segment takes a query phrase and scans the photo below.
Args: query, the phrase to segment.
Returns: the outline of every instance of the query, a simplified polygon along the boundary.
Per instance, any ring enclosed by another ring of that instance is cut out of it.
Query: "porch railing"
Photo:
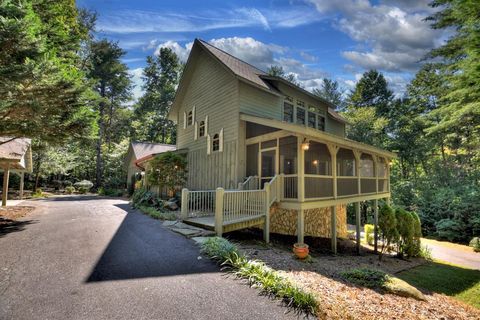
[[[207,216],[215,215],[216,191],[214,190],[209,190],[193,191],[186,189],[182,189],[182,218],[185,219],[189,218]]]
[[[249,176],[244,182],[240,182],[238,186],[238,189],[241,190],[258,190],[260,186],[259,176]]]

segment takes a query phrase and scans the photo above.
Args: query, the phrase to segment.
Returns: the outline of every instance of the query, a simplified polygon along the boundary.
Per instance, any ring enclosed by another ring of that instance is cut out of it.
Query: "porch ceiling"
[[[240,113],[240,119],[246,121],[255,123],[280,129],[284,132],[287,131],[293,134],[305,136],[308,139],[317,140],[321,142],[331,143],[341,147],[350,148],[372,154],[378,155],[388,159],[397,158],[395,153],[352,140],[343,138],[321,131],[315,129],[302,126],[273,119],[265,118],[242,113]]]

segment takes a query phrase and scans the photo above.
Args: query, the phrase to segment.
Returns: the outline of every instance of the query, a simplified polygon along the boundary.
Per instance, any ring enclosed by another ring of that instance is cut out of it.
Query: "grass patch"
[[[176,215],[172,212],[163,212],[156,209],[152,207],[144,206],[138,206],[138,209],[149,216],[155,219],[162,220],[176,220]]]
[[[399,273],[398,277],[413,285],[433,292],[440,293],[450,296],[469,304],[480,309],[480,271],[466,268],[438,261],[434,261],[424,265]]]
[[[354,284],[365,287],[401,296],[414,298],[418,300],[426,300],[421,292],[406,282],[398,278],[392,276],[382,271],[365,268],[360,268],[358,269],[352,269],[341,273],[341,276],[346,280]]]
[[[202,245],[202,252],[212,258],[216,260],[222,265],[230,269],[233,274],[240,278],[247,279],[250,285],[261,289],[264,294],[282,299],[288,307],[303,311],[307,314],[316,314],[318,309],[318,303],[314,296],[293,285],[293,284],[273,269],[269,267],[263,262],[255,260],[250,260],[245,256],[239,253],[237,247],[224,238],[213,237],[206,240]]]

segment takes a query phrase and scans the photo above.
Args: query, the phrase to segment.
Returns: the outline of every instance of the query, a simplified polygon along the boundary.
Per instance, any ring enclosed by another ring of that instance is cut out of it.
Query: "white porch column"
[[[333,190],[333,196],[335,200],[337,197],[337,155],[339,148],[340,147],[331,144],[327,144],[328,149],[331,156],[332,166],[332,170],[333,184],[332,182]]]
[[[378,199],[375,199],[374,202],[374,252],[377,253],[378,249]]]
[[[270,241],[270,202],[269,204],[271,189],[270,182],[267,182],[264,187],[265,191],[265,212],[264,233],[264,241],[267,243],[271,242]]]
[[[355,159],[355,173],[357,177],[357,193],[359,196],[362,192],[361,191],[361,183],[360,168],[360,164],[362,152],[358,150],[353,150],[354,155]]]
[[[24,187],[24,172],[21,172],[20,175],[20,181],[19,194],[19,198],[22,199],[23,199]]]
[[[214,226],[217,236],[221,237],[223,233],[223,209],[224,189],[220,187],[216,189],[215,208],[215,221]]]
[[[356,248],[357,254],[360,254],[360,250],[361,232],[360,226],[361,222],[360,207],[360,202],[355,202],[356,223]]]
[[[8,192],[9,178],[10,168],[8,162],[4,167],[3,185],[2,200],[2,206],[6,206],[7,204]]]
[[[333,254],[336,254],[337,252],[337,227],[336,229],[337,221],[336,216],[337,214],[336,205],[332,206],[331,207],[331,249]]]
[[[297,242],[300,243],[304,243],[304,217],[305,211],[304,209],[300,209],[296,212],[298,213],[297,228]]]
[[[298,201],[300,202],[304,202],[305,200],[305,196],[304,169],[304,152],[305,152],[302,147],[302,145],[304,138],[303,136],[298,136],[297,144],[298,162],[298,177],[297,181],[298,185],[297,187],[298,193]]]

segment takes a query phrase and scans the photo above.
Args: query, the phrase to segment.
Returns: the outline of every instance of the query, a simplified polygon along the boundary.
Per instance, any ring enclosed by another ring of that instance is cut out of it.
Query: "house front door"
[[[261,150],[260,155],[260,171],[259,169],[260,175],[260,187],[263,188],[265,182],[269,182],[277,173],[277,148],[269,148],[271,149]]]

